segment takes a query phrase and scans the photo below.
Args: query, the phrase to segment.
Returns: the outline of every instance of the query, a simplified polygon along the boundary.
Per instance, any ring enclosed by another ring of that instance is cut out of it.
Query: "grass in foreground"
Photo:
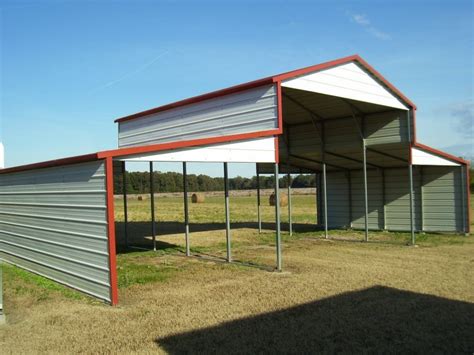
[[[371,243],[361,243],[363,231],[330,231],[331,240],[324,240],[322,232],[304,226],[314,220],[314,196],[295,196],[295,234],[291,237],[283,231],[283,273],[269,272],[242,264],[229,264],[202,257],[184,258],[184,239],[181,226],[182,200],[175,198],[157,199],[158,241],[159,251],[131,251],[117,255],[121,304],[114,308],[92,301],[87,297],[39,277],[9,266],[5,268],[5,304],[9,325],[0,329],[0,349],[6,353],[51,352],[61,353],[148,352],[172,353],[201,352],[415,352],[471,352],[474,347],[474,275],[473,271],[474,237],[429,234],[417,236],[418,248],[407,247],[409,233],[370,233]],[[254,198],[233,197],[232,221],[233,258],[261,265],[275,265],[275,248],[273,226],[273,207],[263,207],[265,228],[261,235],[255,229],[256,211]],[[202,205],[191,205],[191,244],[193,253],[225,257],[224,208],[222,198],[212,198]],[[150,246],[148,201],[130,202],[136,244]]]

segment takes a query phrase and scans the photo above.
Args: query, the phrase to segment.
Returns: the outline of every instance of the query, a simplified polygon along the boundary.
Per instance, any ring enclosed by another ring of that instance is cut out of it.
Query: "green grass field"
[[[283,273],[274,272],[275,260],[274,207],[268,206],[268,196],[262,197],[263,231],[260,235],[256,228],[257,213],[255,196],[231,196],[232,250],[236,263],[228,264],[223,261],[226,251],[224,223],[224,202],[222,196],[207,197],[204,204],[190,204],[191,240],[192,258],[184,257],[183,199],[175,197],[156,197],[157,251],[124,250],[122,202],[116,200],[117,239],[120,252],[117,256],[120,306],[111,307],[53,282],[11,266],[4,266],[5,295],[4,301],[8,324],[0,328],[0,353],[111,353],[150,352],[173,353],[210,352],[241,353],[298,352],[405,352],[472,353],[474,349],[474,238],[459,235],[417,234],[417,247],[408,247],[409,233],[370,232],[370,243],[363,243],[363,233],[359,231],[330,230],[330,240],[324,240],[322,232],[315,229],[315,196],[295,194],[293,210],[294,234],[290,237],[287,231],[287,208],[282,206]],[[143,248],[152,247],[149,202],[131,199],[129,203],[130,243]]]

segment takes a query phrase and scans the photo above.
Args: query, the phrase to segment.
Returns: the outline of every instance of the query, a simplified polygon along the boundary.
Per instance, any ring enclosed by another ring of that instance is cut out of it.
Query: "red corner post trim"
[[[115,228],[114,203],[113,164],[113,159],[109,157],[105,159],[106,167],[106,183],[107,207],[108,237],[109,257],[110,279],[110,289],[111,305],[118,305],[118,283],[117,278],[116,255]]]
[[[282,92],[281,81],[279,81],[276,83],[277,89],[277,106],[278,124],[278,128],[280,133],[283,133],[283,120],[282,101]]]

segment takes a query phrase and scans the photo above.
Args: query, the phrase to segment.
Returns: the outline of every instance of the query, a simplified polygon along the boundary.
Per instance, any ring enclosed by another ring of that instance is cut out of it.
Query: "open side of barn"
[[[113,188],[114,172],[125,173],[127,161],[147,161],[153,172],[153,162],[182,162],[184,177],[184,202],[186,250],[189,256],[189,224],[187,204],[186,162],[222,162],[225,181],[227,260],[232,261],[227,171],[229,163],[255,163],[257,174],[274,174],[276,182],[280,173],[288,174],[305,172],[317,174],[318,188],[318,223],[328,236],[330,228],[360,228],[366,231],[365,240],[369,240],[369,230],[411,231],[413,245],[416,231],[430,231],[469,233],[469,215],[468,162],[418,143],[415,134],[415,105],[402,94],[359,56],[352,56],[263,79],[163,106],[119,119],[119,148],[83,156],[0,170],[0,255],[3,260],[62,283],[114,304],[118,302],[117,278],[115,260],[116,251]],[[276,255],[276,270],[282,270],[282,253],[280,237],[280,221],[279,186],[275,183]],[[291,216],[291,190],[289,186],[289,212]]]

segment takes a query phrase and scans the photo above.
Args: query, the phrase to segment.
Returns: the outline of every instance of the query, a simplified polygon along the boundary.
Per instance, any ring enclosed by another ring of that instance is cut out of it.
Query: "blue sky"
[[[447,149],[456,154],[472,153],[474,100],[473,95],[473,48],[474,30],[472,1],[183,1],[0,1],[1,41],[1,137],[5,146],[7,166],[11,166],[114,148],[117,144],[115,118],[198,94],[301,67],[357,53],[369,62],[417,105],[418,140],[434,147]],[[221,166],[196,166],[192,171],[221,175]],[[233,166],[232,174],[252,175],[254,170],[253,166]]]

